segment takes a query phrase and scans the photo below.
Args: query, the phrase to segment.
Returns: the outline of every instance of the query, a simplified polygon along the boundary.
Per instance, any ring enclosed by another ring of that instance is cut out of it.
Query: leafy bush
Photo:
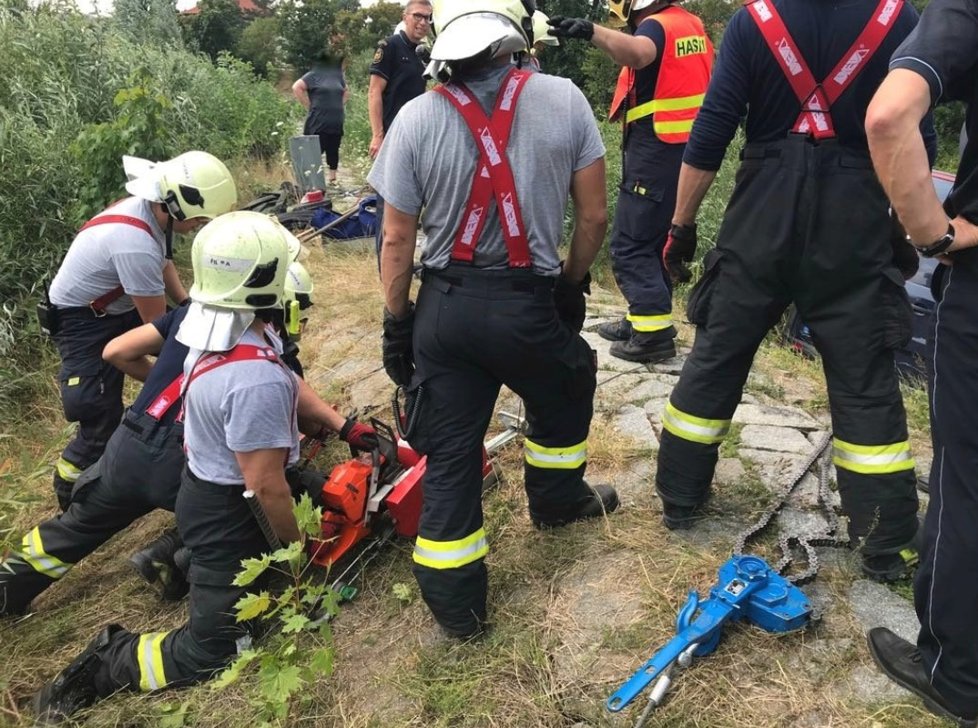
[[[22,397],[25,390],[8,373],[34,370],[42,340],[30,311],[43,279],[52,275],[79,225],[103,203],[120,195],[124,179],[120,157],[123,152],[162,159],[189,149],[204,149],[231,163],[249,156],[273,157],[283,151],[288,137],[278,130],[295,122],[299,109],[278,94],[274,87],[255,76],[249,64],[223,55],[216,64],[183,49],[134,43],[112,23],[56,4],[27,8],[15,0],[0,0],[0,124],[0,254],[5,263],[0,269],[0,406],[8,395]]]

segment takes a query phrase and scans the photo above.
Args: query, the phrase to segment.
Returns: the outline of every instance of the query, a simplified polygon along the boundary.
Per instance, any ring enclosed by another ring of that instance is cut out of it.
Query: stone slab
[[[749,424],[744,426],[740,434],[740,442],[742,447],[754,450],[764,450],[782,453],[795,453],[803,456],[811,451],[812,447],[802,431],[786,426],[778,426]]]
[[[627,403],[620,410],[614,422],[615,429],[635,441],[639,447],[652,447],[658,444],[658,439],[644,409]]]
[[[853,583],[849,591],[849,603],[856,618],[865,631],[880,626],[889,628],[900,637],[914,643],[920,626],[912,604],[885,586],[869,580],[862,579]]]
[[[741,461],[737,458],[720,458],[715,469],[714,480],[720,484],[731,484],[741,481],[746,475],[746,470]]]
[[[732,422],[747,425],[763,425],[794,428],[807,431],[820,429],[817,421],[807,413],[797,408],[780,407],[742,402],[738,407]]]

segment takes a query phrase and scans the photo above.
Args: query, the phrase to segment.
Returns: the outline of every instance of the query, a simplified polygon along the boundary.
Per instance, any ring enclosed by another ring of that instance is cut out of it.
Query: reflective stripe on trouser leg
[[[461,539],[450,541],[439,541],[417,537],[413,556],[413,560],[420,565],[439,570],[461,567],[483,558],[488,554],[489,548],[484,528],[480,528],[473,533]]]
[[[146,692],[163,688],[168,684],[164,673],[162,647],[163,640],[170,632],[161,632],[159,633],[149,633],[140,635],[136,648],[136,656],[139,667],[140,677],[140,690]]]
[[[18,554],[21,559],[39,573],[56,580],[62,578],[73,565],[64,562],[55,557],[45,553],[39,527],[35,528],[23,537],[22,544],[23,551]]]
[[[584,465],[587,459],[587,440],[577,444],[565,447],[545,447],[525,438],[524,443],[524,454],[527,465],[543,469],[569,470],[578,468]]]
[[[885,445],[858,445],[834,438],[833,443],[833,463],[838,467],[858,473],[871,475],[893,473],[913,469],[915,464],[910,451],[910,442],[906,441]]]
[[[633,330],[640,333],[649,333],[667,329],[673,325],[671,313],[656,315],[640,315],[629,313],[626,318],[632,325]]]
[[[60,457],[56,464],[56,471],[58,476],[63,480],[69,483],[75,483],[82,473],[82,469],[78,467],[63,457]]]
[[[677,437],[693,442],[709,445],[721,443],[729,431],[731,420],[727,419],[710,419],[698,417],[680,410],[673,405],[671,401],[667,403],[663,418],[663,427]]]

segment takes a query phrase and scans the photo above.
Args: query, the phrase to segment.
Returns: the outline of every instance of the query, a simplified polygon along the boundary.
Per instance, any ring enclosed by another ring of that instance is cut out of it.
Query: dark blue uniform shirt
[[[978,0],[934,0],[925,11],[919,26],[894,54],[891,67],[914,70],[929,82],[933,104],[957,100],[968,102],[966,125],[968,141],[963,153],[955,187],[946,204],[950,214],[966,216],[971,222],[978,224]]]
[[[144,413],[169,384],[183,374],[184,361],[188,352],[188,348],[176,340],[176,332],[189,310],[189,306],[182,306],[165,314],[152,323],[164,341],[156,362],[151,369],[140,393],[131,408],[134,413]],[[181,410],[180,402],[176,401],[161,420],[162,424],[172,424]]]
[[[733,16],[724,34],[706,99],[699,113],[685,152],[684,161],[694,167],[705,170],[717,170],[738,126],[746,114],[746,134],[748,143],[774,142],[785,138],[797,121],[801,105],[748,10],[742,8]],[[868,23],[879,0],[772,0],[816,80],[823,80],[842,58]],[[866,108],[888,70],[889,59],[898,46],[914,29],[919,16],[908,1],[876,53],[830,110],[840,145],[868,152],[864,124]],[[923,126],[932,160],[936,154],[936,135],[929,117]]]
[[[369,70],[370,75],[378,75],[388,82],[383,94],[383,130],[387,132],[400,109],[409,101],[425,92],[426,82],[423,76],[424,66],[416,54],[417,44],[412,43],[402,31],[379,43]]]

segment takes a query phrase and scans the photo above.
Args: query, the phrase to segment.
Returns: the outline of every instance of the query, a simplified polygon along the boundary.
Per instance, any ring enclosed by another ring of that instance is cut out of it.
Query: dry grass
[[[373,562],[358,598],[343,609],[336,622],[336,674],[308,687],[305,701],[295,706],[287,725],[348,728],[413,727],[540,728],[631,725],[604,711],[603,700],[672,634],[676,612],[692,586],[703,592],[715,581],[717,567],[727,558],[734,533],[696,540],[664,530],[650,481],[624,509],[606,519],[548,532],[534,530],[527,515],[519,445],[512,446],[498,457],[505,480],[485,498],[486,527],[492,544],[489,563],[492,631],[481,641],[461,646],[440,641],[410,571],[410,543],[397,542]],[[844,564],[823,568],[818,588],[836,599],[831,613],[814,631],[777,638],[746,627],[730,627],[719,650],[679,678],[670,698],[649,724],[666,728],[846,728],[935,727],[941,725],[910,699],[896,705],[868,706],[852,700],[849,682],[852,668],[870,663],[859,628],[846,608],[845,595],[856,574]],[[36,602],[36,615],[0,630],[0,707],[0,724],[30,725],[28,716],[16,717],[33,691],[78,652],[104,623],[118,622],[131,629],[168,629],[184,621],[186,605],[164,606],[127,571],[124,558],[163,528],[172,517],[155,513],[93,555]],[[390,387],[380,368],[379,324],[382,301],[373,255],[332,248],[311,250],[307,261],[317,285],[311,324],[301,344],[310,383],[343,410],[357,407],[387,419]],[[52,512],[48,466],[66,436],[53,388],[45,404],[25,413],[24,429],[7,428],[0,440],[0,481],[12,499],[4,502],[0,524],[13,536]],[[153,696],[119,695],[78,716],[92,726],[251,726],[257,721],[248,680],[219,693],[206,686]],[[650,461],[650,444],[632,441],[613,428],[611,414],[596,417],[589,442],[592,471],[624,479],[630,467]],[[810,363],[765,346],[757,362],[764,375],[809,408],[819,409],[820,376]],[[719,489],[712,505],[718,515],[745,523],[766,501],[764,486],[749,478],[741,485]],[[615,303],[613,293],[598,293],[598,302]],[[514,410],[511,395],[502,396],[502,406]]]

